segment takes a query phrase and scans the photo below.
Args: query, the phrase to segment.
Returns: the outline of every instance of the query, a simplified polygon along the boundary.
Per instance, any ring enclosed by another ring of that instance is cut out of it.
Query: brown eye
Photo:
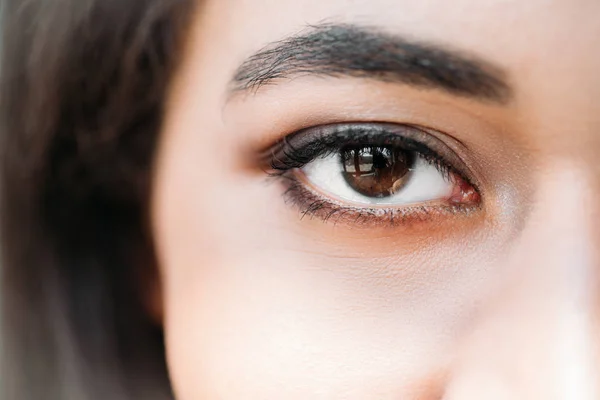
[[[414,152],[407,151],[397,147],[379,146],[361,146],[341,149],[341,154],[344,179],[352,189],[365,196],[373,198],[383,198],[391,196],[403,188],[410,176],[410,171],[414,166],[416,158]]]

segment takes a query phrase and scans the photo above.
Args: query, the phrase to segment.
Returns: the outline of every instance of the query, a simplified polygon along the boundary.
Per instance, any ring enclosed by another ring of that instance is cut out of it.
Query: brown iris
[[[415,160],[414,152],[409,152],[397,147],[379,146],[362,146],[342,149],[341,154],[345,180],[350,185],[352,189],[366,196],[374,198],[382,198],[390,196],[396,193],[406,184]]]

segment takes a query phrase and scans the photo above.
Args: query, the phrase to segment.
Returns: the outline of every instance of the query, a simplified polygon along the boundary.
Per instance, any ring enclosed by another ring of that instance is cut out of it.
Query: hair
[[[141,297],[139,267],[149,274],[156,268],[148,215],[152,165],[162,120],[164,99],[181,52],[194,0],[2,0],[2,51],[0,59],[0,236],[3,357],[0,388],[2,400],[77,399],[171,399],[172,395],[168,381],[161,330],[146,314]]]

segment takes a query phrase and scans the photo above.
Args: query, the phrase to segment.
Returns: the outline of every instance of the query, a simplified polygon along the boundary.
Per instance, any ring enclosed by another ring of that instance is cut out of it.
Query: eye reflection
[[[415,160],[414,154],[399,148],[376,146],[362,146],[364,147],[345,148],[341,152],[344,179],[352,189],[365,196],[375,198],[383,198],[388,197],[396,193],[405,185],[409,178],[411,168],[413,168]]]

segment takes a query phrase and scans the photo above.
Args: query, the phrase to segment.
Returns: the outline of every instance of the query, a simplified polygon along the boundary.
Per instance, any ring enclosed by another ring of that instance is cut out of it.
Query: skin
[[[364,0],[209,0],[196,11],[183,62],[172,87],[156,169],[152,213],[160,270],[160,289],[149,294],[162,306],[161,319],[166,335],[169,368],[177,399],[491,399],[600,399],[600,208],[600,112],[600,50],[600,3],[594,0],[468,0],[446,1]],[[300,218],[298,210],[284,201],[282,184],[269,180],[247,155],[301,128],[337,122],[379,121],[425,125],[465,144],[462,157],[481,184],[482,211],[460,216],[435,216],[423,222],[390,226],[335,224],[315,218]],[[493,63],[505,71],[514,96],[507,104],[494,104],[443,92],[359,78],[298,77],[263,87],[252,94],[229,94],[230,80],[247,57],[269,44],[323,21],[369,25],[389,33],[455,49]]]

